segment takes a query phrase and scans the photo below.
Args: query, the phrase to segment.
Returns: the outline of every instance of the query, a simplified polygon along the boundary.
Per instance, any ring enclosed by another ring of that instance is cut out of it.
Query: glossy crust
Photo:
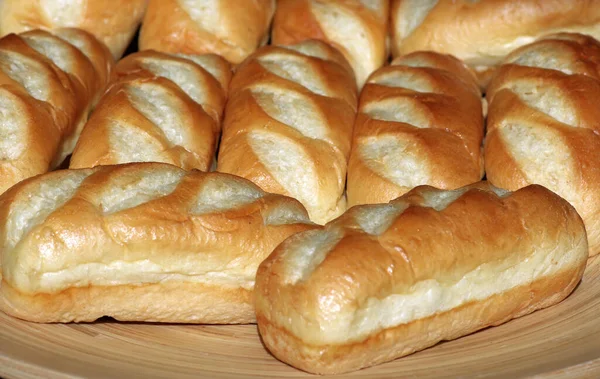
[[[445,191],[421,186],[389,204],[357,206],[320,230],[299,233],[286,240],[259,266],[255,290],[257,321],[262,340],[275,357],[295,367],[312,373],[331,374],[348,372],[388,361],[426,348],[444,340],[455,339],[483,328],[496,325],[557,303],[569,295],[581,278],[588,256],[586,233],[581,218],[567,202],[543,187],[534,185],[509,194],[483,182],[453,191]]]
[[[269,31],[276,4],[275,0],[245,0],[241,1],[219,0],[150,0],[140,31],[139,44],[141,50],[151,49],[169,53],[202,54],[212,53],[220,55],[235,64],[239,63],[268,41]]]
[[[307,209],[313,221],[322,224],[340,215],[346,208],[344,192],[347,165],[355,113],[357,92],[351,68],[339,52],[321,41],[311,40],[287,47],[266,46],[260,49],[238,67],[230,85],[229,98],[226,108],[217,170],[244,177],[254,182],[266,191],[283,194],[300,200]]]
[[[392,38],[392,50],[395,57],[415,51],[430,50],[454,55],[479,70],[482,85],[486,84],[490,77],[489,68],[498,64],[513,50],[532,42],[546,34],[561,32],[575,32],[588,34],[600,39],[600,0],[519,0],[484,0],[480,1],[460,0],[447,1],[431,0],[392,0],[391,6]]]
[[[183,170],[171,165],[155,163],[137,163],[89,169],[56,171],[21,182],[0,197],[0,265],[2,282],[0,286],[0,309],[13,316],[37,322],[92,321],[106,315],[125,321],[148,321],[204,323],[249,323],[255,320],[251,295],[257,266],[280,242],[293,233],[314,228],[300,203],[290,198],[266,193],[246,180],[225,174]]]
[[[21,180],[47,171],[59,165],[72,151],[90,111],[105,88],[113,63],[112,57],[106,48],[92,36],[84,31],[73,29],[60,29],[52,33],[39,30],[30,31],[19,35],[11,34],[0,39],[0,121],[0,193]]]
[[[346,58],[353,68],[356,77],[358,88],[362,87],[369,75],[385,63],[388,55],[388,35],[389,1],[385,0],[366,1],[362,0],[279,0],[273,21],[272,36],[272,44],[290,45],[309,39],[320,39],[337,48]]]
[[[481,97],[474,73],[457,59],[451,56],[430,52],[417,52],[395,59],[392,64],[377,71],[370,77],[361,94],[358,113],[355,124],[352,149],[349,161],[347,191],[349,207],[360,204],[385,203],[400,196],[419,185],[428,185],[444,189],[453,189],[479,181],[483,176],[483,155],[481,149],[484,127]]]
[[[189,56],[160,53],[153,51],[144,51],[129,55],[116,65],[113,82],[85,127],[71,158],[70,168],[77,168],[145,161],[169,163],[187,169],[209,170],[214,160],[221,127],[221,120],[227,96],[227,89],[231,76],[231,68],[227,61],[216,55]]]
[[[147,0],[118,0],[118,6],[111,6],[111,3],[104,0],[85,0],[73,1],[51,0],[1,0],[0,5],[0,35],[5,35],[11,33],[19,33],[30,30],[37,29],[52,30],[67,27],[79,28],[89,32],[108,47],[115,59],[121,57],[132,39],[140,23],[147,5]]]
[[[497,72],[488,89],[489,107],[485,153],[487,179],[496,186],[514,190],[532,183],[543,185],[567,200],[576,208],[585,222],[590,246],[590,255],[600,253],[600,123],[600,110],[596,104],[600,96],[600,43],[590,37],[576,34],[560,34],[547,37],[517,50],[508,56]]]

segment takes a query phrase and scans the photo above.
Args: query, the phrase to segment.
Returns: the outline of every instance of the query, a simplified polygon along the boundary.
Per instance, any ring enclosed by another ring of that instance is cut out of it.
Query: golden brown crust
[[[530,186],[513,193],[504,193],[482,182],[456,191],[443,191],[424,186],[417,188],[389,204],[354,207],[322,230],[299,233],[282,243],[259,267],[255,290],[255,301],[259,330],[266,346],[278,359],[311,373],[330,374],[349,372],[391,360],[431,346],[443,340],[454,339],[486,327],[497,325],[559,302],[572,291],[582,276],[588,256],[586,234],[581,218],[567,202],[541,186]]]
[[[257,266],[282,240],[297,232],[315,228],[301,204],[291,198],[265,193],[248,181],[227,174],[186,171],[171,165],[154,163],[137,163],[89,169],[57,171],[23,181],[0,196],[0,266],[2,279],[0,307],[7,313],[29,320],[40,322],[92,321],[103,316],[112,316],[120,320],[207,323],[245,323],[254,321],[251,296]]]
[[[75,27],[89,32],[108,47],[114,59],[120,58],[132,39],[140,23],[145,11],[148,0],[130,0],[120,1],[118,6],[108,6],[105,0],[85,0],[73,2],[67,2],[56,0],[45,1],[33,0],[3,0],[0,4],[0,36],[12,33],[19,33],[35,29],[53,30],[68,27]]]
[[[482,69],[499,64],[503,58],[513,50],[531,42],[546,34],[561,32],[579,32],[600,38],[600,1],[596,0],[532,0],[514,1],[510,0],[484,1],[457,0],[453,1],[419,0],[391,0],[392,47],[393,55],[398,56],[415,51],[430,50],[454,55],[470,65]],[[482,76],[482,85],[490,77]]]
[[[485,151],[486,171],[488,180],[495,185],[512,190],[534,183],[545,186],[570,202],[580,213],[585,223],[588,234],[591,256],[600,252],[600,172],[600,128],[598,124],[600,112],[595,99],[600,98],[600,43],[590,37],[576,34],[560,34],[545,37],[539,41],[516,50],[507,57],[503,65],[499,67],[488,89],[489,109]]]
[[[358,114],[355,122],[352,151],[349,158],[347,191],[349,207],[362,204],[385,203],[407,192],[418,185],[429,185],[444,189],[453,189],[479,181],[483,176],[483,158],[481,151],[484,128],[481,98],[474,74],[461,62],[454,57],[430,52],[416,52],[394,60],[391,65],[378,70],[370,77],[361,94]]]
[[[184,0],[150,0],[140,31],[139,44],[141,50],[151,49],[169,53],[200,54],[212,53],[220,55],[234,64],[240,63],[256,49],[267,42],[270,25],[275,9],[275,0],[248,0],[233,2],[226,0],[212,0],[204,1]]]
[[[388,55],[388,43],[387,39],[389,11],[389,2],[385,0],[380,0],[365,2],[358,0],[336,0],[332,1],[310,0],[280,0],[277,4],[272,31],[272,44],[291,45],[310,39],[322,40],[330,44],[342,52],[354,70],[359,89],[370,74],[384,64]]]
[[[356,105],[357,94],[351,69],[341,54],[323,42],[312,40],[288,47],[270,46],[261,48],[238,67],[230,85],[229,99],[226,108],[217,170],[247,178],[269,192],[279,193],[296,198],[302,202],[315,222],[324,223],[345,211],[344,185]]]
[[[170,163],[186,169],[209,170],[214,160],[216,148],[220,133],[220,124],[226,100],[226,94],[231,74],[230,65],[222,58],[214,55],[194,56],[172,55],[148,50],[130,55],[118,63],[114,71],[112,84],[84,129],[71,159],[70,168],[80,168],[143,161]]]
[[[0,39],[0,85],[6,94],[3,100],[3,119],[0,125],[0,134],[3,135],[0,164],[0,193],[21,180],[42,173],[59,165],[72,150],[90,111],[106,84],[112,64],[112,59],[101,43],[85,32],[74,29],[60,29],[54,33],[38,30],[29,31],[20,35],[10,34]]]

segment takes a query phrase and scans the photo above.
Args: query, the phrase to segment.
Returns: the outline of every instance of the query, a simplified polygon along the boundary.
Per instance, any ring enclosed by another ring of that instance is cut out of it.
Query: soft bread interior
[[[55,76],[48,68],[39,62],[16,52],[0,50],[0,69],[13,80],[23,86],[28,93],[37,100],[46,101],[50,101],[50,89],[54,87],[50,80]]]
[[[421,184],[426,183],[430,178],[430,168],[428,162],[422,159],[421,148],[418,141],[414,140],[407,135],[403,136],[385,134],[381,134],[377,136],[363,138],[357,141],[356,150],[365,165],[372,170],[403,189],[409,189]]]
[[[25,119],[21,115],[26,114],[18,98],[17,98],[4,88],[0,88],[0,161],[10,161],[18,158],[24,152],[27,132]]]
[[[271,54],[257,59],[262,66],[271,73],[295,83],[299,84],[313,92],[323,96],[331,96],[327,88],[321,80],[322,77],[315,72],[305,58],[290,54],[281,54]]]
[[[372,55],[371,43],[365,31],[367,29],[366,25],[361,22],[362,20],[343,6],[332,2],[324,2],[312,1],[310,5],[314,16],[328,40],[336,42],[340,48],[345,50],[344,52],[346,57],[353,68],[356,76],[357,82],[362,85],[370,73],[371,67],[367,66],[375,59]]]

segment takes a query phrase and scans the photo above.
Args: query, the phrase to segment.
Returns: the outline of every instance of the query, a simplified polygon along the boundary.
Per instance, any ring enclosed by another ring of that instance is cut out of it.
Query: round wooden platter
[[[7,378],[68,377],[103,378],[160,378],[307,377],[311,376],[279,362],[269,354],[261,344],[255,325],[235,326],[215,326],[136,324],[106,321],[87,324],[43,325],[25,322],[0,314],[0,376]],[[355,372],[345,376],[352,377],[404,378],[408,377],[435,378],[477,377],[481,378],[518,377],[571,378],[575,377],[600,378],[600,256],[589,261],[584,279],[572,295],[560,304],[494,328],[490,328],[454,341],[442,343],[432,348],[389,363]]]

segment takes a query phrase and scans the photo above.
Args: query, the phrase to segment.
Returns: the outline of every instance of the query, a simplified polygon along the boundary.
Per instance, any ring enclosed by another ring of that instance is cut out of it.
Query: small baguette
[[[269,36],[269,31],[276,4],[275,0],[150,0],[140,31],[139,42],[140,50],[154,50],[170,53],[199,54],[219,54],[233,64],[238,64],[251,54],[259,47],[267,43]]]
[[[299,233],[286,240],[260,265],[256,278],[255,297],[258,327],[266,347],[279,359],[299,369],[318,374],[344,373],[392,360],[431,346],[443,340],[455,339],[483,328],[497,325],[559,302],[570,294],[582,277],[588,256],[586,233],[581,218],[568,202],[543,187],[535,185],[510,193],[481,182],[455,191],[447,191],[421,186],[388,204],[356,206],[322,229]]]
[[[72,151],[88,116],[106,86],[113,63],[108,49],[87,32],[75,29],[59,29],[52,33],[40,30],[34,30],[17,35],[10,34],[0,39],[0,193],[23,179],[46,172],[57,167]]]
[[[0,309],[10,315],[34,322],[72,322],[92,321],[108,315],[118,320],[197,323],[249,323],[255,321],[252,294],[257,266],[278,244],[293,233],[313,228],[306,211],[299,202],[287,197],[265,193],[248,181],[227,174],[186,171],[171,165],[155,163],[136,163],[88,169],[57,171],[23,181],[0,196]]]
[[[231,82],[223,127],[223,133],[217,163],[217,170],[246,178],[254,182],[266,191],[296,198],[306,207],[312,220],[317,223],[323,224],[345,212],[346,201],[344,190],[356,108],[357,91],[351,67],[340,52],[323,42],[316,40],[307,40],[295,45],[285,46],[264,46],[238,66]]]
[[[272,34],[272,44],[279,45],[289,45],[312,39],[322,40],[332,45],[342,53],[351,65],[354,71],[358,87],[361,88],[370,74],[385,63],[389,53],[388,29],[389,9],[389,0],[373,0],[368,2],[361,0],[279,0],[273,21]]]
[[[349,207],[362,204],[385,203],[400,196],[419,185],[428,185],[443,189],[455,189],[481,180],[485,171],[481,146],[484,132],[484,121],[481,96],[474,73],[459,60],[451,56],[432,52],[416,52],[395,59],[389,66],[380,69],[371,75],[360,96],[358,115],[355,121],[353,143],[348,166],[347,194]]]
[[[114,59],[118,59],[122,56],[137,30],[146,9],[148,0],[127,0],[117,1],[95,0],[0,0],[0,36],[12,33],[20,33],[35,29],[40,29],[53,31],[67,27],[74,27],[87,31],[108,47]]]
[[[462,0],[391,0],[391,20],[392,50],[394,57],[417,51],[429,50],[447,54],[451,54],[464,61],[477,71],[481,86],[485,88],[493,73],[494,69],[512,51],[533,42],[546,34],[562,32],[577,32],[600,38],[600,0],[500,0],[484,1]]]
[[[132,54],[120,61],[115,68],[112,82],[97,108],[85,126],[70,161],[70,168],[82,168],[136,162],[159,162],[173,164],[186,169],[209,170],[215,159],[216,148],[220,134],[222,116],[225,105],[231,70],[229,63],[221,57],[214,55],[173,55],[149,50]]]
[[[585,222],[591,255],[600,254],[600,108],[597,103],[600,98],[600,42],[586,35],[570,33],[561,33],[547,36],[512,52],[498,69],[488,88],[489,109],[485,150],[485,164],[487,179],[494,185],[511,191],[532,184],[539,184],[551,190],[572,204]]]

